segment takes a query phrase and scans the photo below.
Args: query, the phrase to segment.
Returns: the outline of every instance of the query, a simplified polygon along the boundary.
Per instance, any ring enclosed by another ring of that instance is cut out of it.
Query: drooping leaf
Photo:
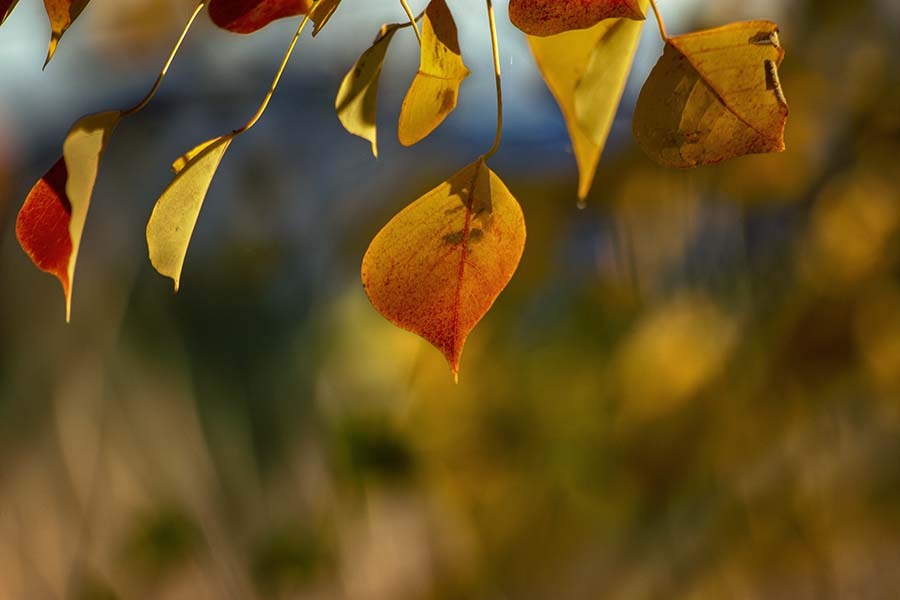
[[[500,179],[479,159],[402,210],[374,238],[364,257],[361,272],[363,284],[374,307],[391,322],[426,339],[445,355],[454,374],[458,373],[460,357],[468,334],[486,313],[514,274],[523,252],[526,235],[524,218],[520,206]]]
[[[648,155],[662,165],[674,167],[689,167],[714,163],[749,154],[784,151],[783,136],[789,110],[779,81],[778,68],[785,54],[779,42],[777,24],[767,21],[749,21],[670,38],[661,57],[643,87],[634,113],[633,130],[638,143]]]
[[[11,13],[17,4],[18,0],[0,0],[0,25],[2,25]]]
[[[549,37],[528,36],[530,47],[544,79],[559,104],[567,125],[579,172],[578,196],[582,199],[586,197],[592,185],[595,173],[625,87],[641,31],[644,22],[621,18],[606,20],[589,29],[568,32]],[[647,6],[647,0],[641,0],[641,6]]]
[[[88,4],[89,0],[44,0],[45,7],[52,30],[45,66],[51,59],[55,52],[61,38],[66,31],[77,18]]]
[[[549,36],[572,30],[591,28],[602,20],[613,18],[624,18],[636,20],[644,20],[646,4],[642,7],[638,0],[509,0],[509,16],[512,23],[527,34],[537,36]]]
[[[154,207],[146,229],[146,234],[150,259],[155,269],[161,274],[173,279],[175,291],[179,288],[181,273],[186,254],[203,202],[223,156],[233,138],[233,134],[228,134],[200,144],[177,160],[172,166],[177,175],[161,196]]]
[[[71,313],[71,292],[79,248],[101,157],[110,136],[123,114],[118,110],[84,116],[73,125],[63,145],[63,155],[30,191],[17,217],[16,232],[19,243],[37,267],[56,276],[61,282],[65,296],[67,321]]]
[[[406,146],[411,146],[425,138],[441,124],[457,105],[459,89],[463,80],[470,74],[462,60],[455,23],[445,0],[431,0],[424,15],[421,32],[422,40],[421,46],[420,67],[402,104],[398,130],[400,142]]]
[[[335,105],[338,118],[348,132],[370,141],[373,154],[377,157],[376,107],[379,81],[387,50],[394,35],[403,25],[394,24],[383,26],[372,45],[364,52],[344,78],[336,98]]]
[[[314,24],[314,28],[312,34],[315,37],[324,27],[333,15],[340,4],[341,0],[316,0],[310,11],[310,17]]]
[[[209,0],[208,9],[211,20],[219,27],[235,33],[250,34],[264,27],[274,21],[283,18],[306,14],[310,4],[310,0]]]

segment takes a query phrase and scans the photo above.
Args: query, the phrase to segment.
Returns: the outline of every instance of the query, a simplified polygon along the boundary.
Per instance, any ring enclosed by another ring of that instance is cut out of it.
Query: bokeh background
[[[338,82],[383,22],[403,19],[397,1],[347,0],[319,39],[305,37],[268,112],[256,128],[233,144],[206,200],[177,297],[148,263],[143,231],[153,203],[170,179],[169,163],[196,143],[240,126],[256,108],[296,24],[286,20],[247,38],[216,30],[202,15],[152,105],[119,127],[104,158],[80,254],[70,326],[56,279],[35,270],[14,239],[15,214],[31,186],[56,159],[69,124],[85,113],[131,105],[145,93],[194,4],[189,0],[94,1],[66,36],[54,61],[41,72],[48,33],[41,2],[23,0],[0,32],[0,599],[486,599],[886,599],[900,597],[900,10],[896,0],[665,1],[660,4],[671,33],[748,18],[777,19],[788,54],[780,74],[791,107],[786,152],[687,172],[659,169],[641,154],[630,136],[630,115],[641,84],[662,48],[654,23],[649,20],[625,99],[586,208],[575,206],[575,166],[563,122],[518,34],[497,2],[508,110],[503,148],[491,163],[524,206],[530,237],[518,275],[468,341],[457,386],[438,351],[380,318],[365,298],[357,273],[366,244],[391,215],[483,152],[494,135],[494,103],[489,40],[483,2],[451,0],[471,76],[463,86],[460,107],[435,135],[412,150],[399,147],[394,130],[400,102],[417,66],[417,47],[409,30],[397,36],[388,58],[380,99],[382,158],[373,161],[366,143],[343,132],[332,110]]]

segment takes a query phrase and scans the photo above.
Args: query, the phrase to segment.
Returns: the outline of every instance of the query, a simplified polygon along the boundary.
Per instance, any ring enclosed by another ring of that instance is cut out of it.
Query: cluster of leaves
[[[579,198],[588,193],[624,89],[647,10],[652,6],[666,47],[644,86],[634,113],[633,129],[636,142],[659,164],[674,167],[696,167],[750,154],[784,150],[783,135],[788,110],[777,73],[783,55],[776,24],[768,21],[747,21],[669,38],[654,0],[509,0],[509,19],[526,34],[537,65],[565,116],[579,171]],[[491,0],[485,0],[493,45],[498,104],[498,127],[494,144],[486,153],[402,210],[375,236],[362,262],[362,282],[374,307],[393,323],[425,338],[444,354],[456,375],[465,340],[511,279],[522,256],[526,237],[525,222],[520,205],[487,163],[499,147],[502,128],[502,93],[498,44]],[[66,136],[62,156],[31,190],[17,220],[17,235],[22,246],[38,267],[58,277],[65,293],[68,319],[76,260],[100,159],[110,136],[123,118],[139,111],[151,100],[193,21],[205,6],[215,24],[234,33],[251,34],[279,18],[303,16],[267,95],[255,115],[244,126],[196,146],[173,164],[175,176],[153,209],[146,230],[150,260],[157,271],[173,280],[177,292],[186,253],[205,197],[217,169],[231,143],[261,118],[306,24],[312,20],[316,36],[341,4],[339,0],[203,0],[196,8],[148,96],[132,108],[89,115],[78,120]],[[463,60],[453,15],[445,0],[432,0],[418,17],[400,0],[409,20],[383,26],[343,80],[335,101],[336,114],[347,131],[369,141],[377,157],[376,103],[380,76],[392,38],[402,29],[412,28],[421,44],[420,65],[399,111],[398,138],[407,147],[428,137],[456,107],[461,85],[470,73]],[[53,29],[50,57],[64,31],[85,7],[87,0],[45,0]],[[5,18],[16,2],[8,0],[0,10]]]

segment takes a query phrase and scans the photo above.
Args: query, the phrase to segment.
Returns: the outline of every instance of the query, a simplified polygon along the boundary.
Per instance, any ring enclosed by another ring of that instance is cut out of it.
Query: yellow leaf
[[[377,157],[376,105],[379,80],[387,51],[394,34],[404,25],[395,24],[383,26],[372,45],[360,57],[345,77],[338,92],[335,103],[338,118],[348,132],[370,141],[373,154]]]
[[[63,35],[88,4],[89,0],[44,0],[45,7],[52,30],[45,66],[50,61],[56,50],[58,43]]]
[[[661,57],[644,86],[637,103],[633,123],[633,130],[638,143],[648,155],[662,165],[674,167],[690,167],[714,163],[749,154],[784,151],[783,133],[788,113],[788,106],[781,88],[777,69],[785,53],[779,44],[777,24],[767,21],[749,21],[670,38]]]
[[[309,14],[311,19],[315,25],[312,34],[315,37],[327,23],[330,19],[340,4],[341,0],[317,0],[313,5]]]
[[[567,125],[579,172],[578,197],[584,199],[591,188],[596,170],[627,81],[643,22],[624,18],[604,20],[590,29],[576,30],[549,37],[528,36],[530,47],[544,79],[559,104]],[[640,8],[646,8],[647,0],[641,0]]]
[[[147,226],[146,234],[151,263],[159,273],[173,279],[176,293],[179,287],[181,273],[187,250],[205,197],[221,160],[234,136],[230,134],[202,143],[173,164],[177,175],[160,197],[153,210]]]
[[[428,136],[456,108],[460,84],[470,74],[461,57],[455,22],[445,0],[431,0],[423,17],[420,67],[402,104],[398,130],[400,142],[406,146],[411,146]]]
[[[455,376],[458,372],[460,356],[468,334],[486,313],[514,274],[522,255],[526,236],[524,217],[518,203],[500,179],[479,159],[414,202],[394,217],[374,238],[364,257],[361,272],[363,284],[374,307],[395,325],[420,335],[442,352],[447,359]]]

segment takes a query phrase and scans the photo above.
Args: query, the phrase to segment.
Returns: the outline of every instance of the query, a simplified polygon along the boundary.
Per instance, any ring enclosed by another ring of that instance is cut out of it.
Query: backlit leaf
[[[309,0],[209,0],[208,9],[211,20],[218,26],[235,33],[248,34],[256,31],[278,19],[306,14],[310,3]]]
[[[749,21],[670,38],[661,57],[644,86],[638,100],[632,127],[638,143],[650,157],[665,166],[686,167],[715,163],[748,154],[784,151],[783,135],[788,112],[788,106],[781,88],[777,69],[785,53],[779,44],[777,24],[767,21]]]
[[[89,0],[44,0],[45,7],[52,30],[45,66],[51,59],[55,52],[61,38],[66,31],[77,18],[88,4]]]
[[[123,114],[118,110],[85,116],[74,124],[63,145],[63,155],[31,190],[18,215],[16,226],[17,237],[22,247],[38,268],[54,275],[60,280],[65,294],[67,321],[71,312],[71,291],[79,248],[101,157],[110,136]]]
[[[337,116],[347,131],[370,141],[373,153],[377,158],[376,107],[379,80],[387,51],[394,34],[402,25],[394,24],[383,26],[372,45],[363,53],[343,80],[335,102]]]
[[[172,165],[177,175],[156,203],[148,223],[146,233],[150,260],[156,270],[161,274],[173,279],[176,292],[179,288],[181,273],[186,254],[204,199],[223,156],[233,138],[232,133],[203,143],[190,151]]]
[[[2,25],[13,10],[17,4],[18,0],[0,0],[0,25]]]
[[[414,202],[394,217],[374,238],[364,257],[361,272],[363,284],[374,307],[395,325],[422,336],[442,352],[456,376],[463,347],[469,333],[486,313],[514,274],[523,252],[526,235],[524,218],[520,206],[501,180],[479,159]]]
[[[328,22],[340,4],[341,0],[316,0],[310,11],[310,17],[314,24],[312,35],[316,36]]]
[[[460,84],[470,74],[461,57],[455,22],[445,0],[431,0],[426,10],[422,25],[420,67],[402,104],[398,130],[400,142],[406,146],[411,146],[428,136],[456,108]]]
[[[626,84],[643,23],[628,19],[608,19],[589,29],[568,32],[549,37],[528,36],[530,47],[544,79],[559,104],[566,122],[579,171],[578,197],[584,199],[591,188],[596,170]],[[647,0],[641,0],[641,6],[647,6]]]
[[[590,28],[603,20],[613,18],[625,18],[643,21],[646,4],[640,6],[639,0],[509,0],[509,17],[513,24],[529,35],[542,36],[549,36],[573,30]]]

